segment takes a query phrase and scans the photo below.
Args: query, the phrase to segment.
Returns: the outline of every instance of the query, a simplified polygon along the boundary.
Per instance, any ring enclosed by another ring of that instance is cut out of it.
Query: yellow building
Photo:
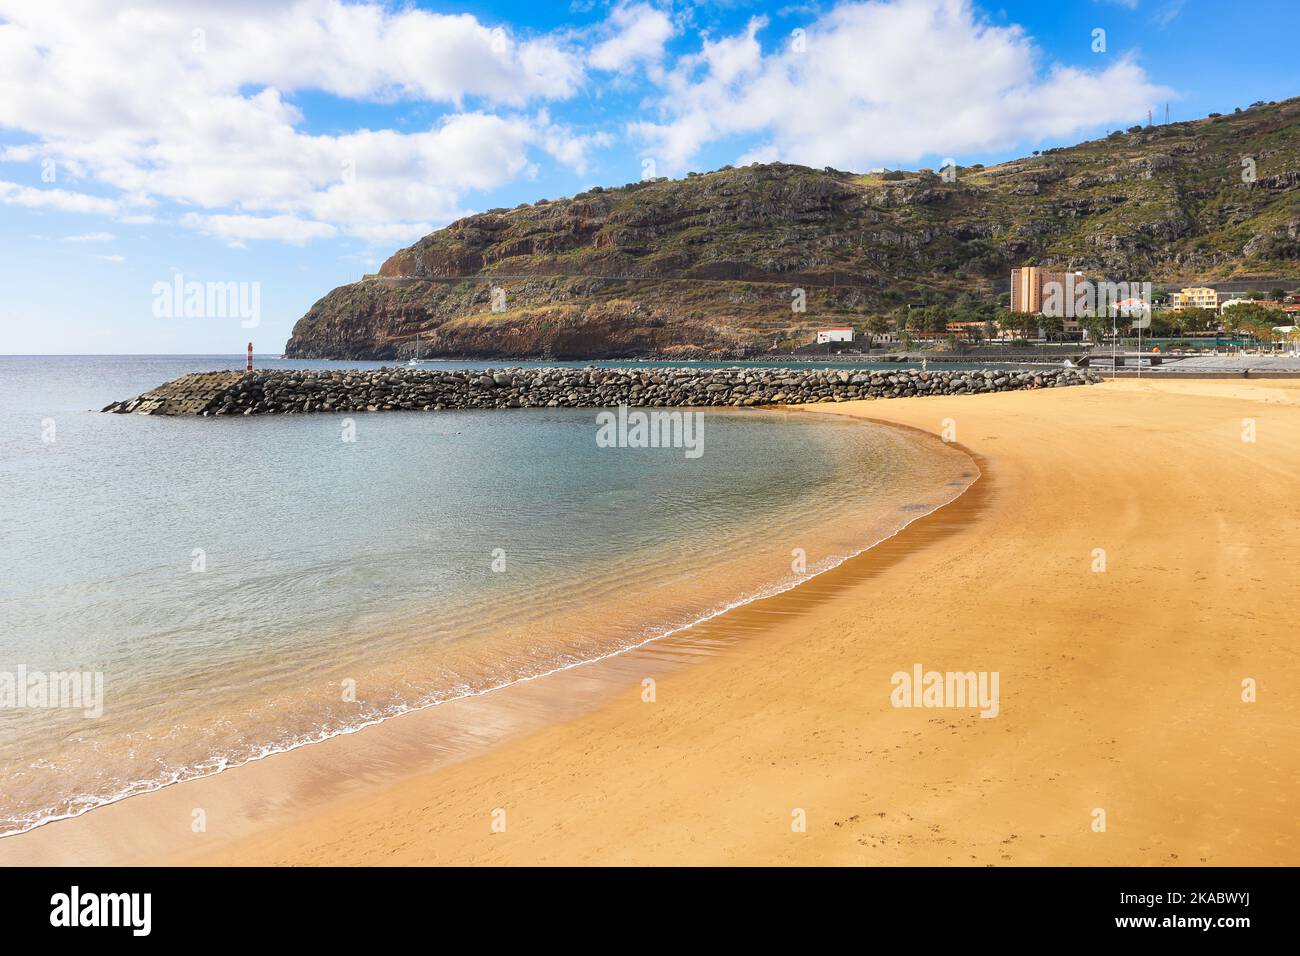
[[[1213,288],[1205,287],[1189,287],[1170,294],[1169,306],[1174,309],[1185,308],[1217,309],[1219,304],[1219,295]]]

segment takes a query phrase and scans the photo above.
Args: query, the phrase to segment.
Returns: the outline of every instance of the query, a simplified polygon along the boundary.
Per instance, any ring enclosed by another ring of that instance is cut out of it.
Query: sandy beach
[[[1300,520],[1300,381],[1124,381],[1084,388],[820,405],[818,413],[859,416],[953,438],[977,460],[983,477],[964,496],[879,547],[792,591],[727,613],[670,647],[649,648],[457,705],[449,705],[229,772],[144,795],[0,842],[0,863],[398,864],[1275,865],[1300,863],[1299,653],[1295,641]],[[999,713],[988,720],[971,708],[901,708],[891,705],[891,676],[920,664],[925,670],[998,673]],[[1243,681],[1254,682],[1256,700],[1243,700]]]

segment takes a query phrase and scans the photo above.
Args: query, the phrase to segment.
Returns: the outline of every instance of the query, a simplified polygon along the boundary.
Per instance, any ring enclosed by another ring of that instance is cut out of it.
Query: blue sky
[[[330,0],[140,3],[0,1],[0,353],[237,353],[250,337],[259,352],[278,354],[294,322],[329,289],[374,270],[390,253],[462,214],[643,178],[773,159],[857,170],[996,162],[1049,146],[1071,144],[1169,111],[1175,121],[1300,94],[1299,67],[1287,37],[1294,4],[1281,1],[1078,0],[1072,3],[899,0],[860,3],[652,2],[362,4]],[[177,275],[187,282],[234,284],[257,291],[258,313],[167,314]]]

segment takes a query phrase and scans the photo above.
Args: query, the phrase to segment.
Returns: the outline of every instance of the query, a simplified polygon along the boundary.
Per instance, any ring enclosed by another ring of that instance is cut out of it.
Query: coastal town
[[[1111,280],[1072,271],[1025,265],[1011,270],[1009,288],[992,299],[965,292],[954,301],[911,304],[852,323],[814,329],[816,347],[841,354],[878,348],[952,350],[973,346],[1006,347],[1056,343],[1089,348],[1104,345],[1135,346],[1140,336],[1146,349],[1162,352],[1241,351],[1300,352],[1300,280],[1241,280],[1195,285]]]

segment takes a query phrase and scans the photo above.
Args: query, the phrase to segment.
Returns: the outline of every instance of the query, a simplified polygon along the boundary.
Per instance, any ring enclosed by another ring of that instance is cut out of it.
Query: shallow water
[[[958,451],[897,430],[826,416],[753,410],[703,411],[703,451],[598,447],[595,410],[522,410],[358,415],[352,442],[343,416],[176,419],[100,414],[92,410],[186,372],[236,365],[216,357],[0,358],[0,536],[0,675],[61,670],[103,675],[103,715],[88,718],[77,707],[0,707],[0,832],[13,832],[121,797],[349,730],[397,713],[494,688],[635,646],[829,568],[959,494],[974,477],[970,461]],[[283,363],[301,368],[367,363]]]

